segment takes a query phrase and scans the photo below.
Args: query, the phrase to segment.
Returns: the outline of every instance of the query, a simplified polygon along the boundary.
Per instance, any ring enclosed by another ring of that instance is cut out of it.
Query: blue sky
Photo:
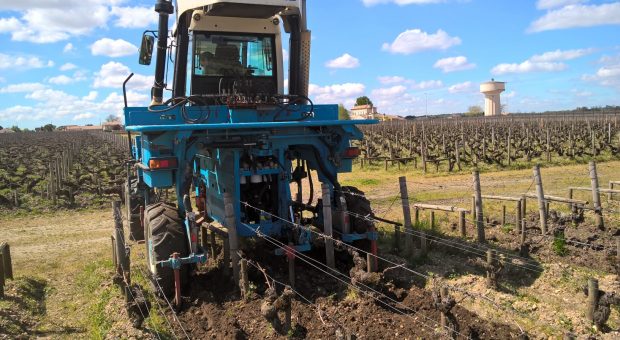
[[[437,114],[466,111],[469,105],[482,105],[483,97],[479,92],[479,84],[492,78],[508,82],[502,100],[508,112],[522,112],[569,109],[581,106],[620,105],[620,1],[574,0],[338,0],[308,0],[309,27],[313,31],[310,96],[318,103],[342,103],[350,107],[357,96],[368,95],[383,113],[405,115]],[[143,29],[156,29],[157,14],[152,10],[154,1],[104,0],[0,0],[0,125],[34,128],[50,122],[56,125],[98,123],[110,114],[119,114],[122,106],[121,83],[130,71],[136,73],[129,86],[130,105],[146,105],[154,68],[137,65],[137,50]]]

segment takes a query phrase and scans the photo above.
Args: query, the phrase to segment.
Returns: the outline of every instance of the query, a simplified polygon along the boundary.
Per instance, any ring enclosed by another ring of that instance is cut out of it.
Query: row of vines
[[[75,132],[47,132],[0,134],[0,211],[14,211],[18,209],[26,211],[47,211],[59,208],[75,208],[98,207],[108,203],[111,196],[119,196],[125,177],[125,167],[119,166],[127,157],[126,143],[122,143],[122,137],[111,133],[87,131],[77,131]]]
[[[419,161],[426,171],[428,164],[435,165],[436,171],[452,171],[471,166],[520,167],[530,166],[533,162],[546,163],[580,162],[594,158],[600,160],[617,159],[620,155],[620,113],[608,114],[573,116],[524,116],[489,118],[426,119],[411,121],[395,121],[362,127],[365,139],[357,145],[362,149],[362,158],[367,162],[389,160],[404,162],[412,160]]]

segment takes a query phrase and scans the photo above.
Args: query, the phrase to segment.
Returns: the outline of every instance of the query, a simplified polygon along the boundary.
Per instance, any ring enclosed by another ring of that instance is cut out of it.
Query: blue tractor
[[[338,173],[351,171],[353,159],[359,155],[359,150],[350,143],[363,137],[356,124],[374,124],[374,120],[338,120],[338,105],[315,105],[308,97],[310,34],[306,26],[305,0],[181,0],[175,1],[157,0],[155,8],[159,15],[158,31],[144,32],[139,59],[141,64],[149,64],[156,45],[155,78],[151,93],[152,103],[147,107],[128,107],[124,109],[126,128],[130,134],[132,159],[125,190],[130,239],[146,243],[148,267],[166,295],[177,294],[193,264],[206,261],[206,255],[196,241],[201,224],[219,225],[230,236],[233,270],[238,259],[234,250],[239,238],[253,237],[260,233],[292,244],[298,252],[310,250],[310,236],[298,225],[323,227],[322,203],[315,203],[312,187],[320,185],[312,182],[311,172],[315,171],[319,182],[327,185],[332,207],[337,210],[343,197],[352,213],[365,216],[371,213],[368,202],[356,188],[339,186]],[[352,228],[344,230],[339,218],[334,218],[335,235],[347,242],[373,237],[366,220],[352,218]],[[281,27],[289,37],[288,94],[286,89]],[[168,59],[174,60],[172,85],[166,84],[164,78]],[[161,192],[172,187],[176,194],[176,203],[163,202]],[[169,38],[168,17],[176,11],[176,24]],[[303,199],[303,181],[309,181],[310,193]],[[171,89],[170,99],[164,100],[164,89]]]

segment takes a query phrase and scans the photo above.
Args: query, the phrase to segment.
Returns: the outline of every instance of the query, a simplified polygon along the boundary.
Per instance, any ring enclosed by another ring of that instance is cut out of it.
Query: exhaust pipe
[[[154,84],[151,91],[152,99],[151,106],[157,105],[161,105],[163,101],[163,91],[165,86],[164,81],[167,44],[168,28],[168,23],[169,15],[173,13],[174,8],[170,0],[157,0],[155,6],[155,10],[159,15],[157,54],[155,76]]]

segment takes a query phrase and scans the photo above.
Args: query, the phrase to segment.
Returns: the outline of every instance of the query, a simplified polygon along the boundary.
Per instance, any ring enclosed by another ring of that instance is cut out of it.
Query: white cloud
[[[561,7],[568,5],[576,4],[581,3],[587,2],[589,0],[538,0],[536,6],[539,9],[549,9]]]
[[[145,28],[156,25],[158,22],[158,13],[154,11],[154,7],[143,7],[138,6],[134,7],[112,7],[111,14],[117,17],[114,23],[115,26],[125,28]]]
[[[88,95],[83,97],[82,96],[82,100],[90,101],[94,101],[98,96],[98,92],[96,91],[90,91]]]
[[[9,17],[11,18],[0,18],[0,33],[7,33],[15,31],[20,29],[20,24],[19,20],[13,17]]]
[[[95,77],[93,85],[94,88],[111,88],[120,89],[123,83],[131,72],[129,68],[122,63],[111,61],[101,66],[99,72],[95,73]],[[126,88],[133,89],[147,89],[153,86],[153,77],[137,74],[135,74],[128,83]]]
[[[88,119],[87,114],[92,114],[94,118],[102,118],[110,114],[122,115],[123,101],[122,95],[116,92],[113,92],[100,102],[96,102],[97,95],[94,91],[85,97],[79,98],[61,91],[52,90],[34,91],[29,97],[39,102],[33,106],[23,106],[19,105],[5,109],[0,109],[0,119],[8,118],[17,121],[35,121],[57,119],[69,116],[75,120],[82,119]],[[127,95],[128,99],[128,104],[132,106],[143,106],[147,105],[149,99],[147,94],[128,91]]]
[[[319,103],[331,104],[336,103],[341,103],[347,106],[347,107],[352,106],[356,98],[363,95],[365,91],[365,85],[360,83],[346,83],[342,84],[337,84],[325,86],[320,86],[313,84],[309,84],[309,95],[314,98],[314,102],[318,104]]]
[[[69,84],[73,82],[73,79],[65,75],[60,75],[51,78],[47,81],[53,84],[60,85],[65,85]]]
[[[119,57],[131,55],[137,53],[138,47],[124,40],[120,39],[114,40],[108,38],[104,38],[97,41],[91,45],[91,53],[94,55],[98,55],[110,57]]]
[[[416,82],[414,80],[411,85],[412,89],[419,90],[426,90],[430,89],[439,88],[443,86],[443,82],[440,80],[430,80],[426,81]]]
[[[27,95],[26,94],[26,98],[35,100],[36,101],[46,102],[64,100],[71,100],[75,98],[75,97],[64,92],[47,88],[49,89],[42,89],[36,90]]]
[[[535,55],[529,59],[533,62],[549,62],[564,61],[579,58],[592,53],[596,50],[592,48],[584,49],[565,50],[563,51],[558,49],[554,51],[546,52],[540,55]]]
[[[444,83],[440,80],[434,80],[418,81],[407,79],[403,77],[399,76],[381,76],[377,78],[382,85],[400,84],[404,84],[408,86],[414,90],[424,90],[442,87]]]
[[[359,59],[356,58],[347,53],[346,53],[341,56],[332,60],[328,61],[325,65],[329,68],[343,68],[350,69],[359,67],[360,65]]]
[[[91,119],[96,117],[96,115],[92,113],[80,113],[82,114],[78,114],[75,116],[73,118],[74,121],[79,120]]]
[[[18,84],[12,84],[2,88],[0,88],[0,93],[13,93],[32,92],[37,90],[41,90],[46,88],[47,86],[43,84],[39,83],[20,83]]]
[[[471,81],[467,81],[465,82],[456,84],[449,87],[449,92],[453,94],[456,93],[466,92],[470,92],[474,90],[474,85]]]
[[[500,75],[512,73],[520,73],[543,72],[556,72],[565,70],[567,67],[567,65],[563,63],[545,62],[534,62],[527,60],[521,63],[505,63],[496,65],[490,72],[495,75]]]
[[[568,5],[562,8],[548,11],[544,16],[531,23],[528,32],[538,32],[552,30],[565,29],[579,27],[587,27],[603,25],[616,25],[620,24],[620,2],[609,3],[597,5]]]
[[[400,54],[410,54],[428,50],[446,50],[452,46],[461,44],[461,39],[457,37],[452,37],[442,30],[438,30],[435,34],[430,34],[419,29],[414,29],[410,30],[407,30],[399,34],[395,40],[391,43],[383,43],[382,50]]]
[[[64,63],[59,69],[62,71],[66,71],[71,70],[77,68],[77,66],[71,63]]]
[[[0,53],[0,69],[5,69],[20,70],[50,67],[54,65],[53,61],[49,60],[46,62],[35,56],[19,56],[11,55]]]
[[[74,47],[72,43],[68,43],[64,46],[63,51],[65,53],[66,53],[70,52],[74,50]]]
[[[362,0],[363,4],[368,7],[376,5],[381,4],[393,3],[398,5],[401,6],[413,4],[431,4],[445,2],[445,0]]]
[[[44,1],[38,0],[24,0],[20,1],[1,1],[0,9],[18,13],[19,17],[5,18],[3,26],[13,26],[13,30],[4,30],[0,29],[0,33],[10,33],[13,41],[24,41],[36,43],[51,43],[69,39],[70,37],[88,34],[96,28],[104,28],[111,14],[110,6],[118,4],[122,0],[48,0]]]
[[[586,75],[582,76],[583,81],[588,81],[595,82],[602,86],[616,87],[620,91],[620,63],[615,65],[610,65],[604,66],[598,69],[596,73],[592,75]]]
[[[407,89],[408,88],[402,85],[396,85],[391,87],[387,88],[376,89],[371,92],[371,96],[372,98],[376,98],[378,97],[379,99],[387,97],[390,98],[401,95],[405,93]]]
[[[465,56],[458,56],[456,57],[452,57],[440,59],[435,63],[433,67],[441,69],[445,73],[467,70],[475,68],[477,66],[474,64],[469,62]]]
[[[594,52],[596,50],[592,48],[588,48],[586,49],[562,50],[549,51],[545,53],[533,56],[521,63],[505,63],[499,64],[492,68],[491,73],[495,75],[501,75],[511,73],[551,72],[556,72],[565,70],[568,66],[561,61],[566,61],[571,60],[585,56]]]
[[[379,76],[378,79],[380,83],[385,85],[401,83],[407,80],[403,77],[399,76]]]

